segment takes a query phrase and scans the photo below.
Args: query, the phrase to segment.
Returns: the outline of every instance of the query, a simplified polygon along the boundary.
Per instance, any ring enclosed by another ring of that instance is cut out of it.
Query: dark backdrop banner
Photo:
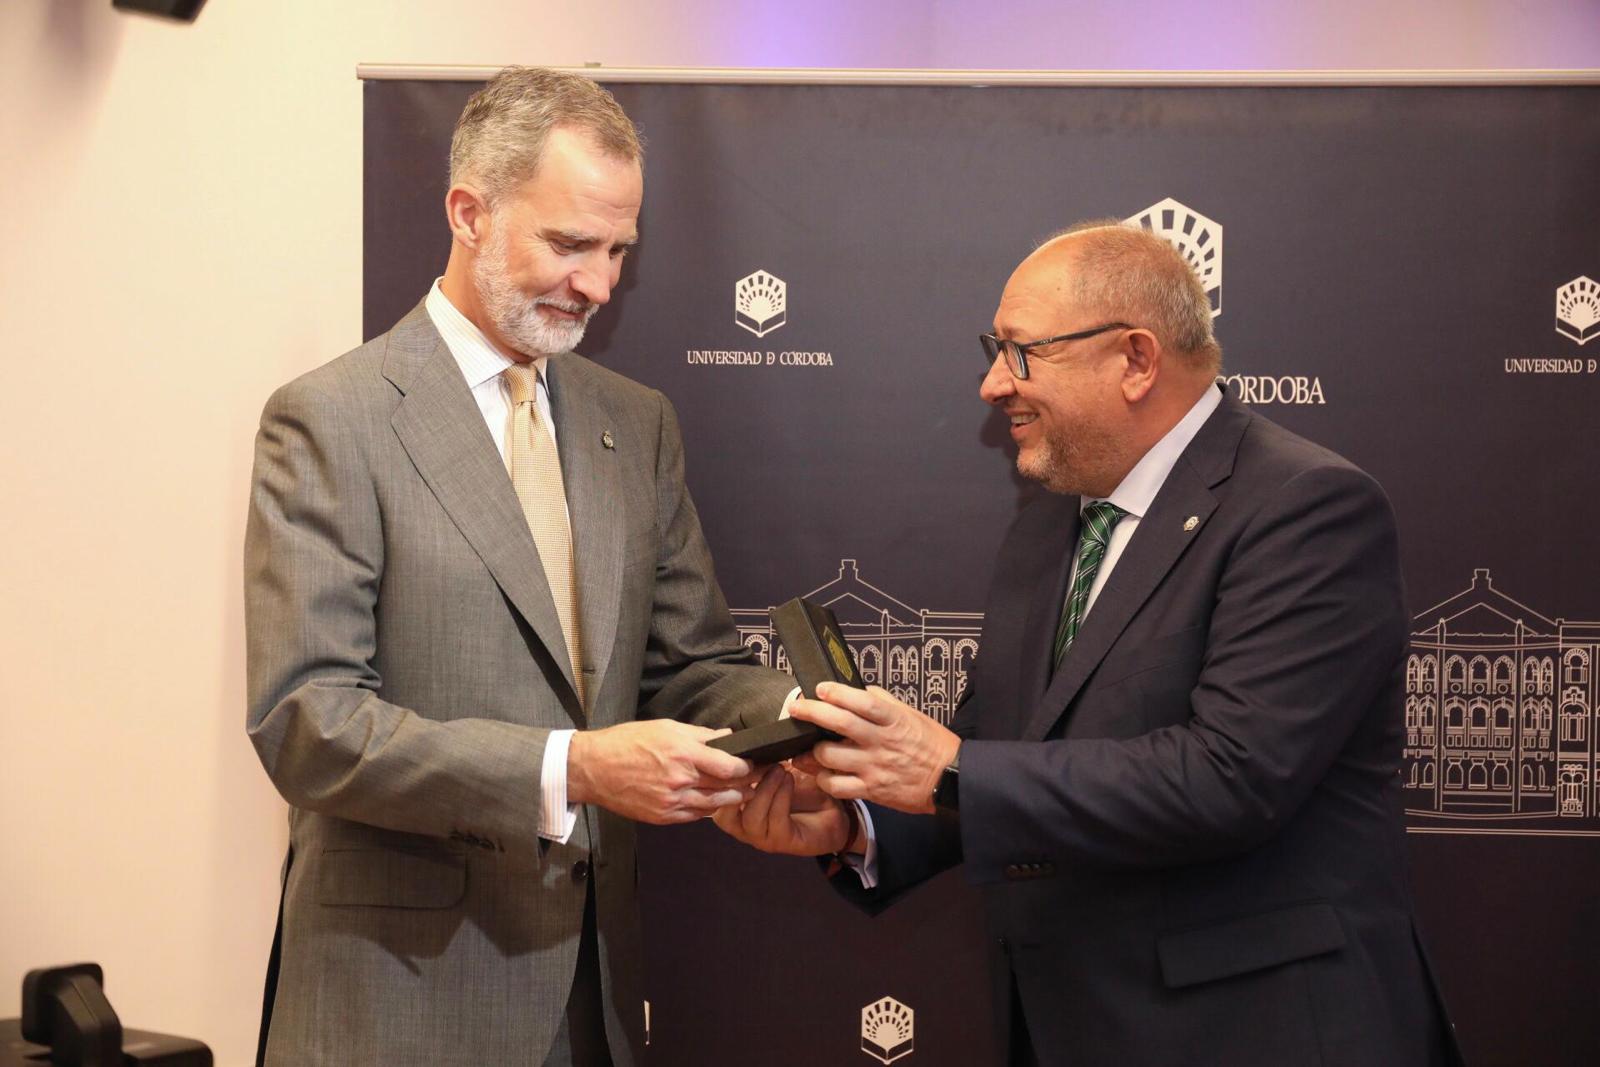
[[[1399,514],[1414,627],[1403,773],[1421,914],[1468,1054],[1476,1064],[1591,1064],[1600,1050],[1600,798],[1596,786],[1600,418],[1600,116],[1600,87],[1102,87],[620,83],[611,87],[648,139],[641,246],[582,349],[596,360],[666,392],[683,417],[690,484],[747,641],[771,655],[766,608],[805,592],[832,603],[870,677],[946,719],[977,645],[986,580],[1003,530],[1032,489],[1016,477],[1005,424],[979,401],[980,346],[1008,272],[1044,235],[1082,217],[1136,218],[1182,246],[1212,292],[1230,391],[1292,429],[1351,457],[1385,485]],[[982,937],[974,896],[954,871],[872,920],[834,898],[810,862],[756,856],[704,826],[647,832],[644,877],[654,1064],[990,1064]],[[450,128],[474,83],[391,80],[365,84],[365,335],[381,333],[420,299],[448,256],[442,205]]]

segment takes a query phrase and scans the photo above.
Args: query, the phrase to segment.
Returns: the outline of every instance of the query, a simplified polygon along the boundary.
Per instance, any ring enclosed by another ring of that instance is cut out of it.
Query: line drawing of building
[[[1488,568],[1477,568],[1468,588],[1416,615],[1406,665],[1404,746],[1400,774],[1408,826],[1411,832],[1600,836],[1600,623],[1551,619],[1495,589]],[[977,653],[984,615],[914,608],[861,578],[856,559],[844,558],[836,578],[803,595],[833,610],[865,679],[948,726]],[[741,639],[767,665],[788,671],[787,657],[773,635],[768,608],[732,609]]]
[[[1600,650],[1600,623],[1550,619],[1494,588],[1488,568],[1477,568],[1470,587],[1417,615],[1406,665],[1405,742],[1401,772],[1408,822],[1412,831],[1511,834],[1600,835],[1600,792],[1596,786],[1596,734],[1600,724],[1596,696],[1596,657]]]
[[[976,655],[983,621],[982,613],[942,612],[913,608],[861,578],[856,559],[841,559],[837,578],[803,595],[834,611],[866,683],[877,685],[943,724],[949,725]],[[768,608],[731,609],[742,641],[756,652],[764,665],[790,670],[783,648],[775,642]]]

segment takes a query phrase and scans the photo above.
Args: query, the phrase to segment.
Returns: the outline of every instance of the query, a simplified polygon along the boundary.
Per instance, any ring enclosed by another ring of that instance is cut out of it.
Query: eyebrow
[[[571,231],[552,230],[542,233],[546,240],[555,240],[565,244],[583,247],[591,247],[600,243],[600,239],[593,234]],[[612,243],[612,248],[633,248],[638,242],[638,235],[632,236]]]

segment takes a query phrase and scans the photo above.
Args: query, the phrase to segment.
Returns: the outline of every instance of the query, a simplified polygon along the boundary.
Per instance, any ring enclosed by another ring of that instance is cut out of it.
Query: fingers
[[[819,742],[812,751],[819,765],[818,774],[826,771],[856,774],[872,764],[872,756],[868,751],[849,743],[839,742]]]
[[[790,762],[793,768],[809,775],[814,775],[822,769],[821,764],[817,761],[812,753],[808,751],[807,753],[794,757]]]
[[[780,767],[774,767],[763,775],[754,793],[744,806],[742,817],[743,829],[753,837],[765,837],[770,831],[769,816],[774,807],[774,801],[781,785],[789,779],[788,772]],[[787,818],[787,803],[783,816]]]
[[[851,711],[877,725],[887,725],[893,722],[898,713],[897,707],[900,703],[886,691],[876,686],[862,690],[829,681],[818,686],[818,698],[832,705]]]
[[[685,759],[704,779],[709,779],[724,784],[740,778],[750,778],[755,770],[749,762],[725,752],[700,744],[686,746]]]
[[[795,701],[791,708],[791,718],[815,724],[854,741],[864,741],[875,727],[872,722],[853,712],[822,701],[801,699]]]
[[[817,784],[826,793],[838,800],[846,800],[865,799],[867,794],[866,786],[862,779],[854,775],[836,772],[825,769],[817,775]]]

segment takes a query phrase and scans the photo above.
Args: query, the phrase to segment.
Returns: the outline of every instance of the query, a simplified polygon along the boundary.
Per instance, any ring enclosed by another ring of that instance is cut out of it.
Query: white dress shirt
[[[1207,389],[1181,420],[1137,462],[1108,498],[1084,498],[1080,502],[1080,518],[1086,508],[1102,499],[1107,500],[1125,513],[1114,527],[1083,611],[1085,619],[1141,520],[1151,506],[1178,459],[1221,402],[1221,391],[1215,387]],[[857,809],[867,833],[867,847],[865,855],[840,857],[860,875],[866,889],[877,885],[876,840],[870,817],[864,805],[857,801]],[[1067,586],[1070,594],[1077,571],[1077,559],[1075,554]]]
[[[474,323],[468,319],[446,298],[437,279],[425,300],[425,308],[464,377],[504,463],[507,452],[506,430],[511,408],[510,392],[502,373],[515,362],[502,354]],[[551,730],[544,752],[541,774],[541,807],[537,829],[540,836],[565,843],[576,825],[577,806],[567,803],[567,759],[573,729]],[[546,377],[547,357],[541,356],[533,364],[539,371],[535,399],[541,418],[558,450]]]

